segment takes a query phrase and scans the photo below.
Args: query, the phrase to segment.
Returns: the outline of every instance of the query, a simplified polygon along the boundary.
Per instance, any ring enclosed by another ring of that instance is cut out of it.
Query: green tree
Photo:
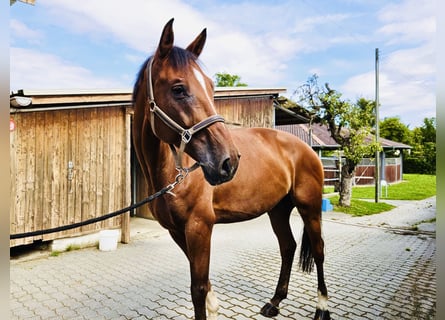
[[[436,119],[434,118],[425,118],[421,127],[414,128],[412,132],[413,138],[411,153],[405,156],[403,164],[404,172],[411,173],[436,174]]]
[[[380,132],[380,136],[387,139],[409,145],[411,145],[413,141],[413,135],[411,131],[408,126],[402,123],[399,117],[388,117],[381,121],[380,120],[379,126]]]
[[[215,74],[215,83],[216,87],[246,87],[247,85],[246,83],[242,83],[241,81],[241,77],[237,75],[232,75],[228,73],[222,72],[220,72]]]
[[[424,118],[424,122],[423,126],[420,127],[421,134],[423,143],[430,142],[436,142],[436,119],[437,118],[434,117],[430,118]]]
[[[304,106],[311,116],[312,121],[327,125],[332,137],[341,147],[345,160],[341,172],[341,180],[339,186],[339,205],[349,207],[351,203],[352,185],[357,165],[359,164],[363,157],[373,155],[380,146],[373,141],[368,141],[367,137],[371,134],[375,121],[374,112],[375,106],[375,102],[361,98],[355,103],[342,99],[341,95],[338,91],[331,89],[327,83],[322,88],[318,84],[318,75],[312,75],[307,82],[296,90],[300,100],[300,105]]]

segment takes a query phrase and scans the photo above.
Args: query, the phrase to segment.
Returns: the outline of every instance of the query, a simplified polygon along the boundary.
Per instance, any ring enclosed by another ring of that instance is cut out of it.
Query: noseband
[[[155,129],[154,120],[156,115],[164,124],[180,135],[181,141],[179,151],[177,151],[174,145],[170,143],[170,147],[174,155],[177,170],[181,172],[185,171],[186,174],[200,166],[197,162],[191,167],[186,169],[182,167],[182,155],[186,145],[190,142],[194,134],[204,129],[217,122],[225,122],[224,118],[219,115],[213,115],[204,119],[191,127],[186,129],[181,126],[158,107],[154,99],[152,79],[152,68],[154,57],[149,60],[147,71],[148,75],[148,103],[150,114],[150,122],[153,133],[157,136]]]

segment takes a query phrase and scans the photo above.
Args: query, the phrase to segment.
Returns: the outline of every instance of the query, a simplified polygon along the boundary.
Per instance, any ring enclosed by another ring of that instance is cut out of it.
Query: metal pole
[[[377,144],[379,141],[379,50],[377,47],[375,50],[375,138]],[[380,194],[380,167],[379,163],[380,157],[379,151],[377,148],[375,155],[375,202],[378,203]]]

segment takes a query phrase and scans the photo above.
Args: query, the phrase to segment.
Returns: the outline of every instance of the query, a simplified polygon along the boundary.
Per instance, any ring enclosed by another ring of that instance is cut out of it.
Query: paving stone
[[[12,261],[10,268],[10,294],[12,319],[148,319],[193,319],[193,310],[190,293],[190,277],[186,257],[164,231],[155,237],[139,235],[128,244],[120,244],[114,252],[101,252],[95,248],[78,250],[30,261]],[[329,305],[333,319],[395,319],[434,318],[436,294],[435,239],[430,235],[401,235],[382,229],[357,226],[325,221],[323,225],[326,248],[325,273],[330,298]],[[220,303],[220,319],[265,319],[259,313],[262,306],[273,296],[280,268],[280,259],[278,245],[266,216],[240,224],[216,226],[212,244],[211,280]],[[289,287],[289,296],[280,305],[280,315],[275,319],[308,319],[313,317],[317,300],[316,271],[309,275],[298,270],[298,262],[296,257]],[[302,226],[300,217],[292,214],[292,226],[299,246]]]

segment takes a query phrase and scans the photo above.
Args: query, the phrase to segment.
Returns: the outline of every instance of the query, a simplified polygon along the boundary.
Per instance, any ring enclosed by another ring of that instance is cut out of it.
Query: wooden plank
[[[115,138],[117,138],[117,149],[116,151],[117,153],[115,171],[115,175],[117,183],[115,192],[117,201],[115,205],[115,210],[123,208],[126,204],[125,199],[125,177],[123,173],[126,168],[126,162],[125,164],[126,156],[125,152],[126,148],[126,127],[125,108],[116,108],[116,118],[115,116],[116,125],[119,129],[119,135]],[[123,217],[122,215],[116,217],[113,222],[113,225],[120,226],[122,222]]]
[[[110,197],[110,189],[111,173],[109,172],[111,157],[112,155],[111,137],[114,133],[111,122],[110,124],[109,114],[107,112],[106,117],[106,121],[104,121],[103,136],[103,148],[102,146],[103,154],[103,180],[102,184],[103,200],[103,211],[108,213],[110,210],[110,201],[112,200]],[[102,227],[106,226],[105,222]]]
[[[61,168],[61,154],[64,144],[61,140],[61,135],[60,112],[51,112],[51,116],[52,122],[47,122],[48,129],[52,131],[53,139],[48,145],[48,153],[51,160],[50,175],[49,177],[51,182],[51,212],[50,210],[51,218],[51,228],[52,228],[64,225],[63,213],[61,210],[60,196],[61,190],[61,181],[62,177]],[[52,238],[59,238],[64,236],[62,232],[54,233],[54,234],[47,235]]]
[[[109,150],[110,154],[109,163],[107,164],[109,173],[109,204],[107,212],[111,212],[115,210],[118,206],[116,190],[118,182],[116,176],[116,170],[119,163],[117,160],[119,153],[117,142],[118,141],[117,137],[119,134],[119,130],[118,125],[116,121],[116,109],[110,109],[108,117],[110,121],[109,123],[111,128],[109,138],[110,149]],[[109,220],[105,222],[105,227],[112,227],[112,222]]]
[[[83,117],[82,122],[78,124],[82,127],[82,131],[80,135],[81,148],[80,150],[80,159],[82,187],[81,192],[81,217],[80,222],[94,217],[90,208],[89,190],[90,182],[90,160],[91,134],[91,127],[89,114],[89,110],[82,110]],[[81,231],[88,231],[92,229],[92,225],[82,226]]]
[[[105,214],[107,210],[104,207],[104,191],[103,186],[104,178],[107,174],[104,167],[104,130],[106,119],[106,113],[104,110],[100,110],[97,115],[101,121],[97,121],[95,127],[95,136],[96,141],[95,145],[96,151],[96,181],[97,185],[96,190],[96,202],[97,214],[101,215]]]
[[[116,161],[114,169],[115,169],[115,177],[116,185],[115,189],[116,201],[114,210],[122,209],[125,205],[125,181],[124,177],[122,173],[126,168],[125,159],[125,150],[126,138],[125,127],[126,123],[125,114],[125,108],[115,108],[115,124],[118,129],[119,134],[116,137]],[[112,220],[113,226],[120,226],[122,223],[123,215],[118,216]]]
[[[16,220],[16,209],[17,187],[16,175],[17,169],[17,143],[16,145],[17,137],[17,126],[14,131],[10,131],[9,137],[10,141],[10,189],[9,208],[10,234],[14,234],[18,231]],[[12,118],[16,125],[20,116],[11,115],[11,120]],[[16,240],[10,240],[10,246],[15,246],[19,242]]]
[[[82,162],[85,158],[82,156],[83,144],[84,140],[82,139],[82,135],[84,130],[83,125],[84,119],[84,115],[83,110],[78,109],[76,112],[75,133],[76,137],[76,144],[74,156],[74,172],[75,176],[73,182],[74,180],[74,218],[75,222],[82,222],[82,191],[83,175]]]
[[[56,111],[57,116],[55,126],[59,133],[60,138],[59,139],[58,161],[59,179],[59,205],[58,209],[61,220],[60,225],[70,225],[70,219],[67,211],[68,203],[68,177],[69,139],[69,111]],[[62,238],[70,235],[72,231],[68,230],[61,233]]]
[[[75,182],[77,177],[76,174],[76,168],[78,164],[76,155],[77,151],[77,136],[76,132],[77,122],[77,110],[69,110],[67,116],[68,120],[67,127],[68,125],[67,150],[67,203],[66,212],[67,220],[69,224],[76,222],[75,217],[75,199],[76,189]]]
[[[36,230],[40,230],[44,228],[44,210],[43,185],[45,180],[44,173],[45,160],[47,156],[46,152],[47,148],[45,141],[45,115],[42,113],[35,113],[31,115],[35,118],[35,146],[36,152],[35,167],[35,181],[34,196],[35,200],[34,203],[35,226]]]
[[[129,93],[103,94],[63,94],[51,94],[35,95],[32,97],[33,101],[33,106],[38,108],[40,104],[41,105],[52,105],[56,111],[61,105],[68,103],[72,104],[75,103],[81,104],[86,103],[102,103],[106,102],[117,103],[121,102],[124,103],[130,102],[132,93],[130,91]]]
[[[90,132],[90,137],[87,143],[90,145],[89,156],[84,160],[89,162],[89,178],[88,189],[89,215],[88,219],[96,217],[101,215],[100,208],[97,207],[97,199],[96,195],[98,187],[97,186],[97,172],[98,168],[97,159],[97,139],[96,141],[97,133],[98,116],[97,107],[92,109],[88,110],[88,122],[87,126]],[[96,230],[98,226],[90,225],[89,228],[91,230]]]
[[[35,144],[36,136],[35,117],[33,115],[26,117],[27,121],[26,126],[26,160],[25,167],[26,172],[25,179],[25,192],[24,197],[25,205],[24,210],[25,228],[25,232],[30,231],[38,230],[40,226],[39,227],[37,216],[36,218],[34,195],[35,169],[35,161],[36,155]],[[41,237],[34,237],[33,240],[41,239]]]
[[[41,129],[42,131],[42,138],[44,142],[44,153],[45,155],[43,161],[43,182],[42,180],[43,193],[42,206],[43,222],[42,224],[44,229],[48,229],[55,225],[53,221],[52,208],[52,167],[54,159],[51,156],[49,145],[50,147],[54,140],[54,134],[52,126],[51,128],[52,120],[52,114],[48,112],[43,112],[45,113],[41,113],[42,117],[42,123],[46,126],[45,130]]]
[[[124,202],[124,206],[129,206],[131,202],[131,115],[126,108],[125,113],[125,154],[123,166],[126,169],[122,171],[122,180],[125,181],[124,191],[125,193]],[[121,243],[130,243],[130,212],[126,212],[121,219]]]

